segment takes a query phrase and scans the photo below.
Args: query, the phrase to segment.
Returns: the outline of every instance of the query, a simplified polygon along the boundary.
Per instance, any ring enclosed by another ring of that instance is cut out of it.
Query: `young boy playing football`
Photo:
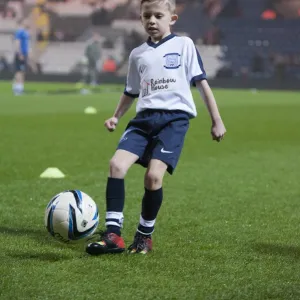
[[[111,132],[115,130],[120,118],[126,113],[134,101],[138,97],[136,117],[130,121],[120,140],[116,151],[110,162],[110,172],[107,183],[106,196],[106,230],[100,237],[99,241],[88,244],[86,250],[89,254],[94,255],[109,253],[120,253],[125,251],[125,244],[121,234],[121,230],[123,222],[123,212],[125,195],[124,178],[128,170],[134,163],[138,163],[147,168],[144,179],[145,192],[143,199],[139,224],[133,242],[128,249],[129,253],[137,253],[146,254],[152,250],[152,234],[154,230],[155,221],[162,203],[163,197],[162,182],[166,171],[172,174],[176,166],[184,143],[184,139],[189,126],[189,120],[197,115],[195,106],[190,88],[191,84],[197,87],[202,95],[212,120],[211,134],[214,140],[221,141],[226,131],[218,110],[216,102],[207,81],[201,58],[192,40],[187,37],[180,37],[171,33],[170,27],[177,21],[178,17],[175,13],[176,4],[174,0],[141,0],[141,21],[149,37],[148,41],[132,51],[129,58],[129,67],[127,79],[127,85],[113,116],[105,122],[105,127]]]

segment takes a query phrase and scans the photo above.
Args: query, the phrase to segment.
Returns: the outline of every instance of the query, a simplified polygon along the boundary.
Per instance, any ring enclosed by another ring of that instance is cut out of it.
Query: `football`
[[[97,228],[99,221],[99,217],[97,205],[92,198],[83,192],[78,190],[68,190],[58,194],[51,199],[46,208],[45,213],[45,225],[49,233],[56,239],[65,243],[76,242],[84,240],[93,234]]]

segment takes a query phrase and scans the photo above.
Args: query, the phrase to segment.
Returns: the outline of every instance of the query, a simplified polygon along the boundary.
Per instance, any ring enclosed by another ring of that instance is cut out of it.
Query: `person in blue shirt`
[[[14,36],[15,44],[15,73],[13,85],[13,91],[15,95],[20,95],[23,93],[24,89],[25,74],[28,57],[29,53],[30,45],[30,40],[29,25],[26,20],[19,21],[19,27],[16,31]]]

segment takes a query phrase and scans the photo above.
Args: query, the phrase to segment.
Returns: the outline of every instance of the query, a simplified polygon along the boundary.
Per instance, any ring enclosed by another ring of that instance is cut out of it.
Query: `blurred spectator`
[[[40,35],[40,40],[43,41],[47,41],[49,37],[50,29],[50,18],[47,10],[44,4],[42,3],[33,7],[32,11],[31,12],[31,16],[35,25],[36,28]]]
[[[92,38],[87,45],[85,51],[85,57],[87,58],[88,66],[88,71],[87,76],[85,79],[86,84],[89,81],[91,85],[95,86],[97,83],[97,74],[98,76],[97,64],[100,58],[101,54],[101,48],[100,37],[98,33],[94,31]]]
[[[115,73],[117,69],[117,66],[115,61],[113,57],[111,56],[110,56],[104,61],[103,68],[103,72],[111,73]]]
[[[35,61],[38,61],[39,59],[46,49],[48,45],[50,36],[50,17],[46,8],[45,3],[46,1],[42,0],[38,0],[36,5],[32,8],[30,18],[31,16],[32,24],[32,29],[34,29],[34,39],[36,42],[33,41],[34,47],[34,51]]]
[[[251,65],[251,69],[253,73],[263,73],[265,70],[264,63],[264,59],[261,53],[257,51],[252,58]]]
[[[270,60],[274,68],[275,73],[274,73],[277,83],[279,83],[279,84],[284,82],[286,75],[286,70],[289,63],[288,57],[280,53],[274,53],[270,55]]]
[[[14,19],[18,17],[17,11],[17,7],[16,6],[20,5],[18,4],[20,3],[16,4],[7,0],[0,0],[0,17],[10,19]]]
[[[112,20],[109,15],[109,14],[106,9],[102,8],[97,9],[92,13],[91,17],[91,21],[93,26],[105,25],[109,25],[110,24]]]
[[[241,16],[242,14],[242,9],[240,8],[238,0],[229,0],[225,5],[221,12],[219,13],[218,17],[236,18]]]
[[[292,55],[291,60],[292,65],[299,67],[300,67],[300,53],[298,54],[296,54]]]
[[[273,20],[277,18],[283,18],[287,19],[298,18],[300,17],[300,1],[298,0],[267,0],[265,3],[265,8],[261,15],[261,18],[267,20]]]
[[[237,76],[245,83],[249,80],[249,68],[246,66],[242,65],[239,70],[240,71],[234,74]]]
[[[136,0],[130,0],[130,3],[128,4],[127,11],[127,17],[132,20],[136,20],[139,19],[140,15],[140,11],[138,5],[139,7],[140,2]]]
[[[55,41],[64,41],[65,39],[65,35],[63,31],[61,30],[55,30],[57,31],[53,32],[51,39]]]
[[[276,13],[274,5],[275,1],[273,0],[267,0],[265,4],[265,8],[261,15],[261,18],[264,20],[273,20],[277,18],[277,13]]]
[[[176,32],[186,33],[191,39],[195,41],[204,35],[205,30],[210,22],[207,16],[205,17],[203,12],[203,8],[200,2],[191,2],[185,1],[187,2],[178,2],[177,9],[180,15],[179,19],[172,28]]]
[[[218,71],[216,75],[216,78],[232,78],[233,76],[233,72],[230,61],[229,63],[227,63],[221,67]]]
[[[7,71],[9,70],[9,65],[4,55],[0,55],[0,72]]]
[[[7,3],[4,1],[0,1],[0,15],[4,17],[4,12],[6,11],[6,7]]]
[[[207,31],[203,39],[203,43],[206,45],[218,45],[220,44],[221,36],[221,32],[220,28],[214,25],[211,29]]]
[[[134,30],[125,38],[125,46],[124,44],[125,52],[123,58],[118,67],[119,71],[122,68],[127,61],[130,54],[132,50],[136,47],[140,45],[144,42],[144,37],[138,32]]]
[[[264,20],[273,20],[277,18],[277,14],[276,13],[273,9],[269,8],[268,8],[266,9],[265,9],[261,15],[261,18]]]
[[[204,0],[203,3],[203,9],[206,15],[210,17],[212,19],[216,18],[221,11],[222,9],[222,1],[220,0]]]
[[[182,15],[180,14],[184,11],[185,7],[185,3],[181,2],[178,2],[177,0],[176,7],[176,12],[178,15]]]

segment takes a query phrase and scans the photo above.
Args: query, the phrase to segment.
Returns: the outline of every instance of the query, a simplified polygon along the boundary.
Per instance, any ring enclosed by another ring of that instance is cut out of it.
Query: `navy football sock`
[[[124,179],[111,178],[109,177],[107,182],[106,193],[106,222],[105,224],[107,228],[107,232],[111,232],[120,235],[124,217],[123,213],[125,198],[125,190]]]
[[[154,230],[154,226],[156,219],[157,216],[162,203],[163,197],[163,189],[161,188],[155,191],[151,191],[145,188],[145,192],[142,203],[142,210],[140,218],[140,222],[138,228],[138,232],[139,232],[146,235],[151,235]]]

